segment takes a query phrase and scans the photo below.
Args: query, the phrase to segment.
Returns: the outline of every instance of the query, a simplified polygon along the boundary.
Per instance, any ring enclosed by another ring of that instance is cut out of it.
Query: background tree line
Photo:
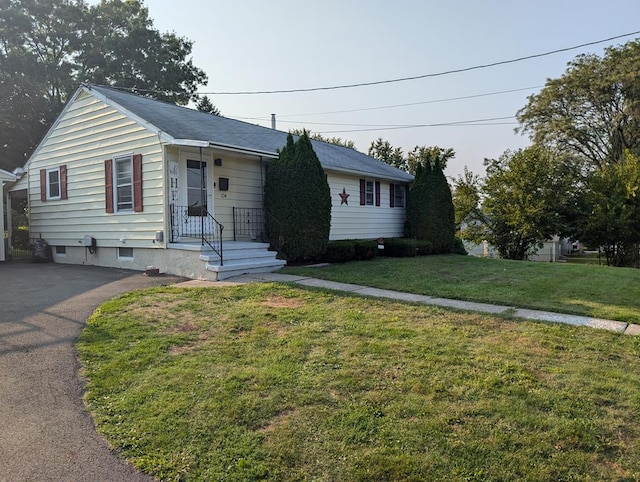
[[[143,0],[104,0],[90,7],[84,0],[0,0],[0,168],[10,170],[23,164],[61,111],[65,103],[83,81],[135,90],[139,94],[183,105],[198,98],[196,91],[199,85],[207,85],[206,73],[194,65],[190,57],[193,45],[191,41],[174,33],[162,33],[155,29]],[[217,110],[209,103],[204,103],[204,108],[213,113]]]

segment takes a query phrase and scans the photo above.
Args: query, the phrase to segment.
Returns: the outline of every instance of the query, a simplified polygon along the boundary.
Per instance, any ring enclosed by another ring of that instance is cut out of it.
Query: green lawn
[[[606,266],[514,261],[455,255],[442,255],[411,258],[390,258],[380,257],[370,261],[353,262],[321,267],[287,267],[281,272],[302,275],[381,288],[450,298],[598,317],[640,324],[640,270],[629,268],[612,268]]]
[[[133,465],[163,480],[383,481],[462,480],[640,480],[640,338],[603,331],[552,324],[510,321],[496,317],[365,298],[280,284],[258,284],[205,289],[160,288],[129,294],[102,305],[88,323],[77,345],[88,383],[86,401],[100,431]]]

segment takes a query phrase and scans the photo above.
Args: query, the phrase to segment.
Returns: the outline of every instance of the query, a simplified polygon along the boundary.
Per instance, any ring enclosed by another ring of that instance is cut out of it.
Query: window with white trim
[[[375,194],[374,193],[374,181],[370,180],[366,180],[365,183],[365,205],[374,205]]]
[[[46,200],[57,200],[61,199],[61,186],[60,167],[55,167],[57,168],[47,169],[46,174]]]
[[[117,212],[118,211],[129,211],[133,210],[133,160],[132,156],[126,156],[124,157],[114,158],[113,166],[114,170],[114,199]]]

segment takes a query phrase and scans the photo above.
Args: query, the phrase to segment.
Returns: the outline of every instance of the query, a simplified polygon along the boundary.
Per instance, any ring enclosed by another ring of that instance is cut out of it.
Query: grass
[[[514,261],[454,255],[443,255],[412,258],[390,258],[380,257],[370,261],[352,262],[321,267],[287,267],[283,272],[406,292],[450,298],[597,317],[640,324],[640,270],[629,268],[613,268],[604,266]]]
[[[279,284],[259,284],[208,289],[157,288],[129,294],[104,304],[89,321],[77,345],[88,382],[86,400],[100,432],[137,467],[162,480],[392,481],[399,480],[640,480],[640,373],[636,368],[640,350],[640,339],[604,331],[541,323],[514,322],[492,316],[450,312],[439,308],[376,300]]]

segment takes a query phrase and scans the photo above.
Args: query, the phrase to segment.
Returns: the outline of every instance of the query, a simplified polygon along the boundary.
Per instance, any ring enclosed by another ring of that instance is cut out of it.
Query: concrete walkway
[[[520,319],[551,322],[602,329],[630,335],[640,335],[640,325],[617,321],[584,316],[572,315],[536,310],[516,308],[499,305],[448,299],[424,295],[420,295],[323,280],[307,277],[274,273],[246,275],[230,279],[225,282],[209,282],[189,281],[183,285],[188,286],[203,286],[208,284],[212,286],[219,286],[223,284],[237,284],[253,282],[290,282],[306,286],[347,292],[359,295],[418,303],[460,310],[507,316]]]

